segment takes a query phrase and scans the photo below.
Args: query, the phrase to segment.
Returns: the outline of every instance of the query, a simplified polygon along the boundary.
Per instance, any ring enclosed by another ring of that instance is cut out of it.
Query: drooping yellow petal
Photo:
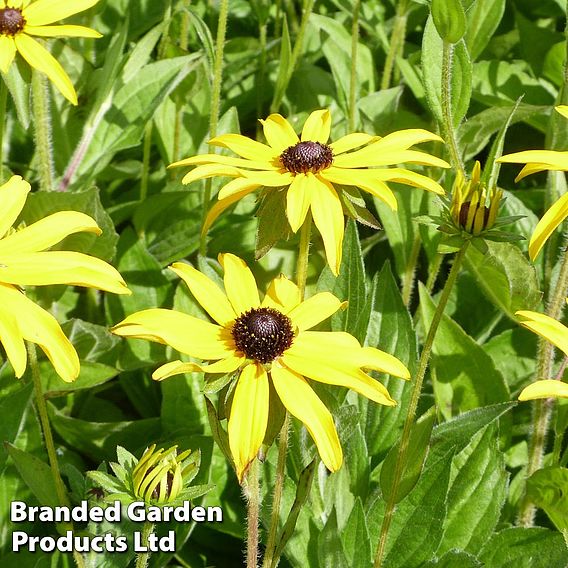
[[[338,139],[329,145],[332,150],[334,155],[336,156],[340,154],[354,149],[380,139],[380,137],[362,133],[352,133]]]
[[[533,174],[542,172],[543,171],[553,170],[556,168],[550,164],[536,163],[529,163],[524,166],[516,177],[515,180],[516,183],[528,176]]]
[[[4,35],[0,35],[0,71],[5,74],[8,73],[10,67],[14,59],[16,52],[16,47],[13,38]]]
[[[342,246],[344,231],[344,221],[342,205],[336,192],[332,185],[326,181],[314,176],[314,181],[311,185],[311,209],[314,222],[322,237],[328,263],[334,275],[338,275],[342,256]]]
[[[226,328],[236,317],[236,314],[226,296],[215,283],[202,273],[186,263],[180,262],[176,262],[170,268],[185,281],[194,297],[216,322]]]
[[[237,193],[232,194],[230,197],[217,201],[209,211],[205,220],[201,231],[202,235],[206,234],[211,226],[221,213],[244,197],[258,188],[255,184],[247,187]]]
[[[536,226],[531,237],[529,245],[529,257],[534,261],[550,236],[565,219],[568,215],[568,192],[554,203],[540,220]]]
[[[20,285],[37,285],[66,284],[91,287],[118,294],[131,294],[121,275],[114,267],[102,260],[82,253],[67,251],[48,251],[46,252],[34,252],[11,255],[3,254],[0,259],[0,281]]]
[[[328,292],[321,292],[304,301],[288,313],[293,323],[301,331],[308,330],[331,316],[342,306],[342,302],[335,296]]]
[[[568,106],[566,105],[561,105],[556,107],[555,106],[555,110],[563,116],[568,119]]]
[[[362,347],[360,354],[359,365],[364,368],[380,371],[385,373],[405,379],[410,379],[410,373],[406,366],[397,358],[376,348],[370,347]]]
[[[0,256],[42,251],[58,243],[66,237],[77,232],[90,232],[100,235],[102,231],[94,219],[84,213],[73,211],[61,211],[50,215],[28,226],[9,235],[0,241]]]
[[[3,205],[0,213],[0,238],[2,238],[13,225],[23,208],[28,194],[31,189],[30,184],[19,176],[12,176],[8,182],[0,186],[0,203]]]
[[[18,52],[22,55],[29,65],[47,75],[47,76],[61,93],[66,98],[74,105],[78,104],[76,92],[70,79],[62,67],[54,57],[42,46],[36,41],[24,33],[19,33],[14,39]]]
[[[219,261],[223,267],[224,271],[224,283],[227,296],[234,309],[236,314],[239,315],[253,308],[258,308],[260,305],[260,301],[257,287],[255,279],[251,271],[244,261],[238,257],[229,253],[219,255]]]
[[[262,185],[255,180],[244,177],[240,177],[230,181],[224,186],[220,190],[218,194],[218,200],[221,201],[228,199],[235,195],[239,195],[246,191],[248,193],[257,189]]]
[[[6,351],[6,355],[12,366],[17,378],[21,378],[26,370],[27,362],[27,355],[24,340],[19,328],[17,320],[17,314],[10,310],[9,306],[0,306],[0,342]]]
[[[245,361],[244,357],[232,356],[225,359],[221,360],[209,365],[202,365],[190,362],[184,362],[179,360],[170,362],[161,366],[152,373],[152,378],[157,381],[161,381],[168,377],[180,374],[195,372],[214,373],[229,373],[234,371],[240,367]]]
[[[523,326],[544,338],[563,351],[568,357],[568,328],[558,321],[544,314],[531,311],[517,311],[515,315],[526,320],[518,322]]]
[[[304,125],[301,136],[301,141],[306,141],[319,142],[322,144],[326,144],[330,136],[331,124],[331,115],[328,109],[318,110],[311,113],[307,119]]]
[[[533,383],[524,389],[523,389],[518,398],[522,401],[547,398],[568,398],[568,384],[557,380],[538,380]]]
[[[66,18],[72,15],[88,9],[95,5],[99,0],[65,0],[37,0],[26,7],[22,12],[28,26],[43,26]]]
[[[114,334],[125,337],[144,339],[168,345],[181,352],[200,359],[211,360],[227,359],[235,354],[234,342],[229,330],[175,310],[156,308],[133,313],[111,329]]]
[[[270,162],[280,154],[272,148],[266,145],[239,134],[223,134],[210,140],[209,144],[229,149],[244,158],[251,160],[263,161]]]
[[[286,197],[287,203],[286,210],[288,221],[293,232],[297,232],[302,225],[305,219],[311,202],[313,185],[315,184],[315,176],[311,173],[305,174],[297,174],[294,178],[287,192]]]
[[[243,477],[249,465],[257,455],[265,435],[268,421],[269,405],[269,386],[267,374],[262,365],[258,364],[250,364],[244,368],[238,380],[235,390],[228,423],[229,446],[236,466],[238,479],[242,482]]]
[[[221,164],[205,164],[195,168],[186,174],[182,179],[182,183],[185,185],[189,184],[194,181],[211,177],[224,176],[233,177],[237,177],[241,176],[241,170],[235,167]]]
[[[98,38],[102,37],[102,34],[90,28],[84,26],[74,25],[39,26],[32,26],[26,25],[25,29],[25,33],[36,36],[45,37],[69,37],[92,38]]]
[[[187,166],[205,164],[219,164],[241,168],[270,171],[279,169],[279,167],[273,166],[268,162],[262,162],[226,156],[218,154],[204,154],[202,155],[193,156],[173,163],[168,166],[168,168]]]
[[[279,155],[287,148],[296,144],[300,141],[296,133],[288,121],[279,114],[275,113],[268,116],[267,120],[260,120],[263,127],[263,132],[268,143]]]
[[[273,279],[262,302],[262,307],[271,307],[287,314],[299,304],[301,300],[299,288],[296,284],[281,274],[278,278]]]
[[[79,358],[73,346],[65,335],[54,317],[26,297],[23,293],[11,286],[0,284],[0,303],[6,310],[9,305],[9,309],[16,317],[19,330],[24,339],[40,346],[50,360],[59,376],[66,382],[70,382],[76,379],[80,370]]]
[[[341,447],[332,416],[328,410],[303,377],[284,367],[274,364],[271,371],[272,380],[277,393],[287,410],[304,424],[316,444],[320,457],[328,469],[333,472],[341,468],[343,456]]]

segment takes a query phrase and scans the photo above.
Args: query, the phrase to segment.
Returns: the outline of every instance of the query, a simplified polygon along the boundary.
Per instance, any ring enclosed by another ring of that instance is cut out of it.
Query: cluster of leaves
[[[153,556],[151,565],[240,566],[245,521],[239,485],[210,429],[206,396],[217,396],[199,374],[174,377],[158,384],[149,379],[153,369],[172,355],[163,346],[113,337],[107,327],[136,311],[160,305],[200,315],[198,303],[164,268],[185,257],[215,276],[217,252],[232,252],[252,262],[255,250],[272,243],[269,228],[257,228],[254,198],[244,200],[211,229],[207,258],[198,255],[204,182],[184,189],[177,172],[166,171],[166,164],[207,150],[217,13],[209,2],[118,0],[101,4],[81,17],[105,36],[100,40],[55,41],[52,48],[78,88],[80,104],[74,109],[55,95],[52,120],[55,167],[61,192],[31,194],[20,220],[29,223],[54,211],[72,209],[92,214],[104,232],[101,237],[72,235],[60,246],[113,260],[134,294],[113,298],[71,288],[37,289],[37,299],[56,314],[81,357],[81,375],[74,384],[62,384],[46,359],[39,364],[65,476],[77,501],[93,493],[85,472],[114,459],[119,445],[138,457],[149,444],[201,449],[201,467],[194,483],[216,486],[201,502],[224,507],[223,524],[160,526],[159,532],[178,531],[178,561],[166,553]],[[528,490],[541,510],[534,529],[513,526],[524,488],[530,406],[511,402],[535,374],[536,338],[515,323],[517,309],[540,309],[557,261],[553,254],[533,267],[523,242],[488,242],[485,255],[471,246],[434,343],[428,375],[410,445],[410,468],[396,494],[397,507],[383,565],[389,567],[566,566],[566,546],[558,528],[567,528],[568,479],[559,468],[534,475]],[[465,162],[491,154],[491,139],[510,121],[506,151],[552,146],[568,148],[568,130],[559,126],[550,112],[564,85],[565,7],[563,0],[463,0],[465,33],[456,44],[452,62],[453,116]],[[281,566],[370,566],[392,482],[397,446],[412,384],[380,376],[399,405],[388,409],[338,389],[316,388],[334,414],[346,456],[343,468],[333,476],[311,462],[317,453],[306,431],[293,423],[281,519],[283,527],[296,525],[293,534],[283,531]],[[302,22],[299,3],[231,0],[218,132],[240,132],[255,137],[258,119],[276,108],[299,123],[315,108],[331,107],[334,120],[332,138],[344,134],[350,110],[352,0],[325,0],[315,3],[298,57],[292,48]],[[362,341],[396,355],[414,372],[421,343],[435,310],[439,260],[440,231],[415,223],[416,215],[440,212],[436,200],[425,193],[394,187],[400,209],[394,213],[377,200],[366,202],[385,230],[348,224],[339,278],[324,267],[316,237],[310,263],[308,293],[328,289],[350,305],[331,319],[331,330],[346,330]],[[425,0],[361,2],[356,73],[358,130],[382,135],[401,128],[436,128],[443,120],[440,95],[442,43]],[[70,557],[10,552],[10,500],[57,505],[28,380],[16,382],[8,362],[0,370],[0,435],[8,450],[0,453],[0,545],[2,566],[71,565]],[[5,78],[11,95],[5,130],[10,135],[3,167],[34,181],[37,157],[33,150],[27,69],[15,64]],[[506,193],[505,214],[524,217],[509,230],[528,238],[548,201],[545,175],[535,176],[513,190],[514,167],[503,167],[499,183]],[[255,267],[261,287],[281,271],[292,277],[297,241],[277,244]],[[393,87],[379,88],[393,29],[405,17],[406,37],[395,63]],[[263,465],[263,520],[268,523],[277,453],[272,447]],[[132,555],[110,555],[95,565],[116,568],[128,565]],[[560,437],[568,423],[568,407],[560,405],[552,428]],[[126,521],[120,526],[88,526],[85,530],[129,534],[133,527]],[[52,531],[53,527],[31,523],[17,527],[37,536]],[[566,192],[565,178],[554,176],[553,191]]]

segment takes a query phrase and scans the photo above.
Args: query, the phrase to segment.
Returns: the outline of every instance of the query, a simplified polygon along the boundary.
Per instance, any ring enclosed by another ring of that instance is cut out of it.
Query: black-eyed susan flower
[[[52,25],[53,23],[85,10],[95,5],[100,0],[39,0],[35,1],[25,0],[0,0],[0,70],[4,73],[8,72],[17,52],[25,59],[30,66],[46,74],[61,93],[73,104],[77,105],[77,96],[70,79],[58,61],[38,42],[31,37],[74,37],[95,38],[102,37],[99,33],[87,27],[75,25]]]
[[[531,311],[519,311],[515,314],[521,319],[520,325],[530,330],[551,343],[561,350],[568,358],[568,328],[563,324],[547,315]],[[553,397],[568,398],[568,384],[558,380],[543,379],[536,381],[524,389],[518,397],[521,401]]]
[[[376,402],[390,407],[396,404],[383,385],[366,374],[362,369],[373,369],[404,378],[410,377],[407,368],[395,357],[372,347],[362,347],[354,337],[344,332],[311,331],[313,327],[335,313],[343,304],[329,292],[319,293],[301,302],[299,288],[283,275],[272,281],[262,302],[253,275],[242,259],[229,253],[219,257],[224,270],[224,292],[204,274],[185,263],[174,263],[171,269],[184,280],[193,295],[216,323],[212,323],[171,309],[149,309],[130,315],[111,330],[121,336],[146,339],[169,345],[180,352],[202,360],[213,361],[208,365],[179,361],[170,362],[158,368],[152,375],[157,380],[185,372],[238,373],[228,423],[229,445],[240,480],[258,453],[266,432],[269,414],[269,380],[288,412],[304,423],[314,440],[324,464],[333,472],[342,465],[342,451],[331,414],[314,392],[305,378],[328,384],[350,388]]]
[[[506,155],[496,161],[506,163],[525,163],[525,165],[514,181],[518,181],[531,174],[543,171],[568,171],[568,151],[534,150],[530,150]],[[550,236],[568,215],[568,192],[558,199],[548,210],[536,226],[529,243],[529,253],[531,260],[535,260],[544,245]],[[568,106],[560,106],[555,109],[568,119]]]
[[[27,359],[24,340],[38,344],[45,353],[62,379],[68,382],[72,381],[78,376],[80,369],[79,358],[73,346],[64,334],[56,319],[26,296],[23,290],[28,286],[39,286],[53,284],[67,284],[90,287],[119,294],[130,294],[121,276],[111,265],[97,258],[77,252],[46,250],[59,242],[68,235],[83,231],[100,234],[101,230],[93,219],[85,214],[73,211],[63,211],[52,214],[20,230],[13,230],[12,226],[23,208],[31,186],[19,176],[13,176],[8,182],[0,187],[0,201],[3,210],[0,214],[0,340],[18,379],[25,372]]]
[[[425,130],[411,129],[391,133],[383,138],[363,133],[352,133],[329,144],[331,117],[329,110],[318,110],[311,113],[305,123],[300,138],[288,121],[278,114],[272,114],[265,120],[261,120],[267,144],[260,143],[238,134],[226,134],[210,139],[210,144],[226,148],[237,154],[238,158],[212,154],[194,156],[175,163],[170,166],[198,166],[183,177],[184,184],[204,178],[223,176],[234,178],[219,191],[218,201],[211,209],[204,223],[203,232],[207,231],[216,218],[228,207],[258,188],[287,188],[286,201],[286,213],[292,232],[298,232],[310,210],[315,224],[322,236],[329,266],[336,275],[340,267],[344,226],[343,209],[338,193],[343,186],[354,186],[373,195],[396,210],[398,202],[386,182],[394,181],[425,189],[440,194],[445,193],[440,185],[428,177],[406,169],[385,167],[405,162],[442,167],[450,167],[445,161],[426,153],[408,149],[413,145],[429,141],[441,141],[440,137]]]

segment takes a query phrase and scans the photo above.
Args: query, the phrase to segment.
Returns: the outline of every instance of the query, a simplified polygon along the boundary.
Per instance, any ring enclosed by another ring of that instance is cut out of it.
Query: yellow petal
[[[443,142],[443,139],[437,135],[422,129],[404,129],[406,130],[397,131],[387,135],[376,142],[376,150],[383,152],[389,152],[402,150],[406,150],[416,144],[431,141],[436,141]]]
[[[305,122],[301,136],[301,141],[311,141],[326,144],[330,136],[331,124],[331,115],[328,109],[313,111]]]
[[[564,170],[568,169],[568,151],[563,152],[547,150],[529,150],[506,155],[496,160],[501,163],[531,163],[544,164],[548,165],[550,169]]]
[[[66,382],[70,382],[76,379],[80,370],[79,358],[74,348],[53,316],[30,300],[21,292],[10,286],[0,284],[0,305],[7,306],[17,319],[18,327],[23,338],[28,341],[38,344],[45,353],[53,365],[58,375]]]
[[[412,171],[401,168],[384,168],[370,171],[378,177],[376,178],[385,181],[392,181],[402,183],[427,190],[440,195],[444,195],[445,191],[437,182],[426,176]]]
[[[568,328],[558,321],[544,314],[531,311],[517,311],[515,315],[527,321],[519,321],[520,325],[524,326],[553,344],[564,352],[568,357]]]
[[[14,59],[16,52],[16,47],[13,38],[4,35],[0,35],[0,71],[5,74],[8,73],[10,67]]]
[[[568,215],[568,193],[566,193],[553,204],[538,223],[534,230],[529,243],[529,253],[531,260],[535,260],[544,245],[550,236]]]
[[[364,368],[380,371],[388,374],[406,379],[410,379],[410,373],[406,366],[396,357],[373,347],[363,347],[360,352],[360,355],[358,359],[359,365]]]
[[[555,107],[555,109],[558,112],[566,118],[568,118],[568,106],[566,105],[562,105]]]
[[[31,189],[31,185],[19,176],[12,176],[8,182],[0,186],[0,202],[2,205],[2,211],[0,214],[0,238],[4,236],[14,223],[22,210],[26,201],[28,193]]]
[[[262,302],[262,307],[271,307],[280,311],[286,314],[296,307],[301,301],[300,291],[297,285],[282,274],[278,277],[273,279]]]
[[[209,365],[200,365],[196,363],[179,361],[173,361],[163,365],[154,371],[152,377],[155,381],[160,381],[171,376],[180,374],[196,372],[213,373],[229,373],[234,371],[242,365],[245,361],[244,357],[231,356],[226,359],[221,360]]]
[[[241,176],[241,170],[232,166],[228,166],[221,164],[205,164],[207,165],[202,165],[195,168],[186,174],[182,179],[182,183],[186,185],[194,181],[207,178],[220,176],[237,177]]]
[[[93,38],[98,38],[102,37],[102,34],[90,28],[82,26],[74,25],[39,26],[32,26],[26,25],[25,29],[25,33],[36,36],[45,37],[70,37]]]
[[[261,305],[255,278],[245,262],[238,257],[229,253],[219,255],[219,261],[223,267],[224,271],[224,283],[227,296],[233,307],[237,316],[253,308],[257,308]]]
[[[235,390],[228,423],[228,430],[229,444],[237,471],[237,476],[241,482],[248,467],[257,455],[264,438],[268,421],[269,403],[269,385],[267,375],[261,364],[250,364],[244,368],[238,380]]]
[[[102,232],[93,218],[83,213],[72,211],[62,211],[50,215],[28,226],[9,235],[0,241],[0,255],[13,255],[32,252],[42,251],[56,244],[69,235],[79,232],[92,232],[98,235]]]
[[[558,380],[538,380],[527,387],[521,392],[518,398],[522,401],[547,398],[568,398],[568,384],[562,382]]]
[[[168,309],[154,308],[132,314],[116,325],[110,330],[115,334],[120,336],[143,339],[169,345],[178,351],[200,359],[209,360],[225,359],[235,355],[234,341],[229,331],[219,326],[177,311]]]
[[[6,355],[12,366],[17,378],[21,378],[26,370],[27,360],[27,355],[24,340],[19,328],[17,318],[17,313],[10,312],[9,305],[4,307],[0,305],[0,342],[6,351]]]
[[[38,0],[25,8],[23,12],[27,25],[34,26],[40,26],[52,23],[66,18],[72,15],[88,9],[95,5],[100,0],[74,0],[71,2],[68,0]]]
[[[331,316],[342,306],[342,302],[332,294],[328,292],[321,292],[304,301],[287,314],[292,320],[293,324],[301,331],[308,330]]]
[[[219,288],[215,283],[202,273],[186,263],[178,262],[169,267],[185,281],[194,297],[216,322],[226,328],[237,316],[225,294]]]
[[[209,144],[229,149],[242,157],[250,160],[271,161],[278,156],[278,152],[266,145],[255,141],[239,134],[225,134],[216,137],[210,140]]]
[[[187,158],[171,164],[167,168],[205,164],[220,164],[233,167],[272,171],[273,170],[279,169],[280,166],[277,167],[268,162],[262,162],[214,154],[204,154]]]
[[[0,281],[20,285],[39,285],[66,284],[91,287],[118,294],[131,294],[122,277],[116,269],[101,259],[80,253],[68,251],[48,251],[46,252],[34,252],[11,255],[3,254],[0,258]]]
[[[362,133],[352,133],[338,139],[329,145],[333,152],[334,156],[354,149],[380,139],[380,137]]]
[[[312,190],[316,177],[311,173],[305,174],[297,174],[294,178],[287,192],[286,198],[287,202],[286,213],[291,228],[293,232],[297,232],[302,225],[306,217],[310,204],[312,196]]]
[[[289,412],[303,423],[317,446],[320,457],[328,469],[333,472],[337,471],[341,466],[343,457],[340,443],[331,414],[303,377],[288,369],[276,364],[272,366],[271,375],[274,386],[282,402]]]
[[[256,185],[251,185],[240,191],[231,195],[230,197],[217,201],[209,211],[202,227],[202,235],[206,233],[221,213],[241,199],[258,188]]]
[[[552,169],[555,169],[555,167],[548,164],[536,163],[529,163],[524,166],[516,177],[514,182],[518,182],[528,176],[533,174],[538,173]]]
[[[361,168],[375,166],[384,166],[397,164],[407,162],[446,168],[451,167],[448,163],[441,159],[423,152],[412,150],[405,150],[385,152],[379,152],[375,145],[379,143],[373,143],[356,152],[340,155],[334,158],[334,166],[344,168]]]
[[[42,46],[35,40],[23,33],[19,33],[14,39],[17,50],[28,63],[32,67],[47,75],[55,86],[72,104],[77,105],[77,96],[72,83],[70,79],[64,70],[55,58]]]
[[[287,120],[279,114],[275,113],[268,116],[267,120],[260,120],[261,124],[262,124],[265,137],[269,145],[280,155],[285,149],[298,143],[299,139],[293,128]]]
[[[342,246],[344,231],[344,221],[342,205],[336,192],[331,184],[314,176],[311,191],[312,195],[311,200],[311,209],[314,222],[319,231],[322,236],[328,264],[334,275],[338,276],[341,263],[342,253]]]
[[[258,183],[255,179],[249,179],[244,177],[240,177],[232,180],[222,187],[218,194],[218,200],[224,200],[230,198],[235,195],[239,195],[245,191],[249,193],[259,188],[262,184]]]
[[[332,167],[322,171],[317,175],[321,178],[329,182],[338,184],[356,186],[360,188],[381,200],[394,210],[397,211],[397,200],[390,188],[380,179],[382,170],[367,170],[345,169]]]
[[[243,175],[250,180],[267,187],[282,187],[290,185],[294,180],[296,176],[286,171],[275,171],[271,172],[243,172]]]

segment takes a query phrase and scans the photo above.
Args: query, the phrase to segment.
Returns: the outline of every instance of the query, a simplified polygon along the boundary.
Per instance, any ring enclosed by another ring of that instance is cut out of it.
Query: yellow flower
[[[568,151],[531,150],[505,155],[496,161],[506,163],[526,163],[515,181],[518,181],[531,174],[547,170],[568,171]],[[568,215],[568,193],[565,194],[553,204],[536,226],[529,244],[529,253],[531,260],[535,259],[550,236]],[[555,109],[568,119],[568,106],[560,106]]]
[[[130,294],[120,274],[112,266],[97,258],[77,252],[46,250],[71,234],[84,231],[100,234],[101,230],[92,218],[80,212],[64,211],[52,214],[20,230],[10,229],[23,208],[31,186],[19,176],[13,176],[8,182],[0,187],[0,201],[3,210],[0,216],[0,340],[18,378],[25,372],[27,361],[24,339],[38,344],[45,353],[62,379],[67,382],[73,381],[78,376],[80,368],[78,355],[54,317],[23,294],[22,288],[26,286],[57,284],[67,284],[92,287],[119,294]]]
[[[219,191],[217,203],[213,206],[204,223],[203,232],[207,231],[216,218],[228,207],[260,187],[287,188],[286,212],[291,229],[295,232],[301,227],[310,209],[315,224],[322,236],[329,265],[334,273],[338,274],[341,258],[344,229],[343,209],[337,193],[343,185],[358,187],[387,203],[395,211],[397,207],[396,198],[385,182],[394,181],[429,190],[438,194],[445,193],[440,185],[426,176],[401,168],[383,168],[387,166],[405,162],[443,167],[450,167],[445,161],[425,153],[409,149],[413,144],[442,139],[436,135],[421,129],[404,130],[392,133],[383,138],[362,133],[352,133],[328,144],[331,127],[331,116],[329,110],[318,110],[311,113],[304,125],[300,139],[286,119],[278,114],[272,114],[265,120],[261,120],[268,146],[238,134],[226,134],[213,138],[209,143],[238,153],[239,158],[210,154],[195,156],[176,162],[170,166],[199,165],[182,179],[185,184],[200,179],[218,176],[235,177]]]
[[[139,338],[166,344],[181,352],[196,358],[215,362],[204,366],[179,360],[162,365],[152,374],[155,381],[186,372],[225,373],[240,372],[236,385],[228,423],[229,446],[241,481],[249,464],[256,457],[265,436],[269,413],[269,379],[287,410],[304,423],[314,440],[324,464],[333,472],[342,465],[342,451],[331,415],[304,377],[320,382],[350,388],[378,403],[391,406],[396,404],[383,385],[366,374],[362,369],[372,369],[409,379],[408,369],[393,356],[371,347],[362,347],[354,337],[344,332],[309,331],[315,326],[335,313],[343,304],[329,292],[319,293],[302,302],[298,286],[283,276],[273,280],[263,300],[259,296],[254,276],[243,260],[231,254],[223,254],[219,258],[224,270],[224,292],[206,276],[186,263],[174,263],[171,269],[185,281],[194,297],[217,323],[210,323],[189,315],[169,309],[149,309],[130,315],[111,330],[121,336]]]
[[[515,314],[522,318],[521,325],[542,337],[564,352],[568,357],[568,328],[558,321],[546,315],[537,312],[529,311],[519,311]],[[559,380],[548,380],[538,380],[524,389],[519,396],[519,400],[528,400],[553,397],[557,397],[568,398],[568,384],[564,383]]]
[[[30,36],[49,37],[74,37],[97,38],[102,37],[99,33],[87,27],[75,25],[50,25],[55,22],[94,6],[100,0],[39,0],[35,1],[25,0],[0,0],[0,71],[7,73],[17,51],[34,68],[46,74],[61,93],[73,104],[77,105],[77,96],[70,79],[56,59],[39,43]]]

